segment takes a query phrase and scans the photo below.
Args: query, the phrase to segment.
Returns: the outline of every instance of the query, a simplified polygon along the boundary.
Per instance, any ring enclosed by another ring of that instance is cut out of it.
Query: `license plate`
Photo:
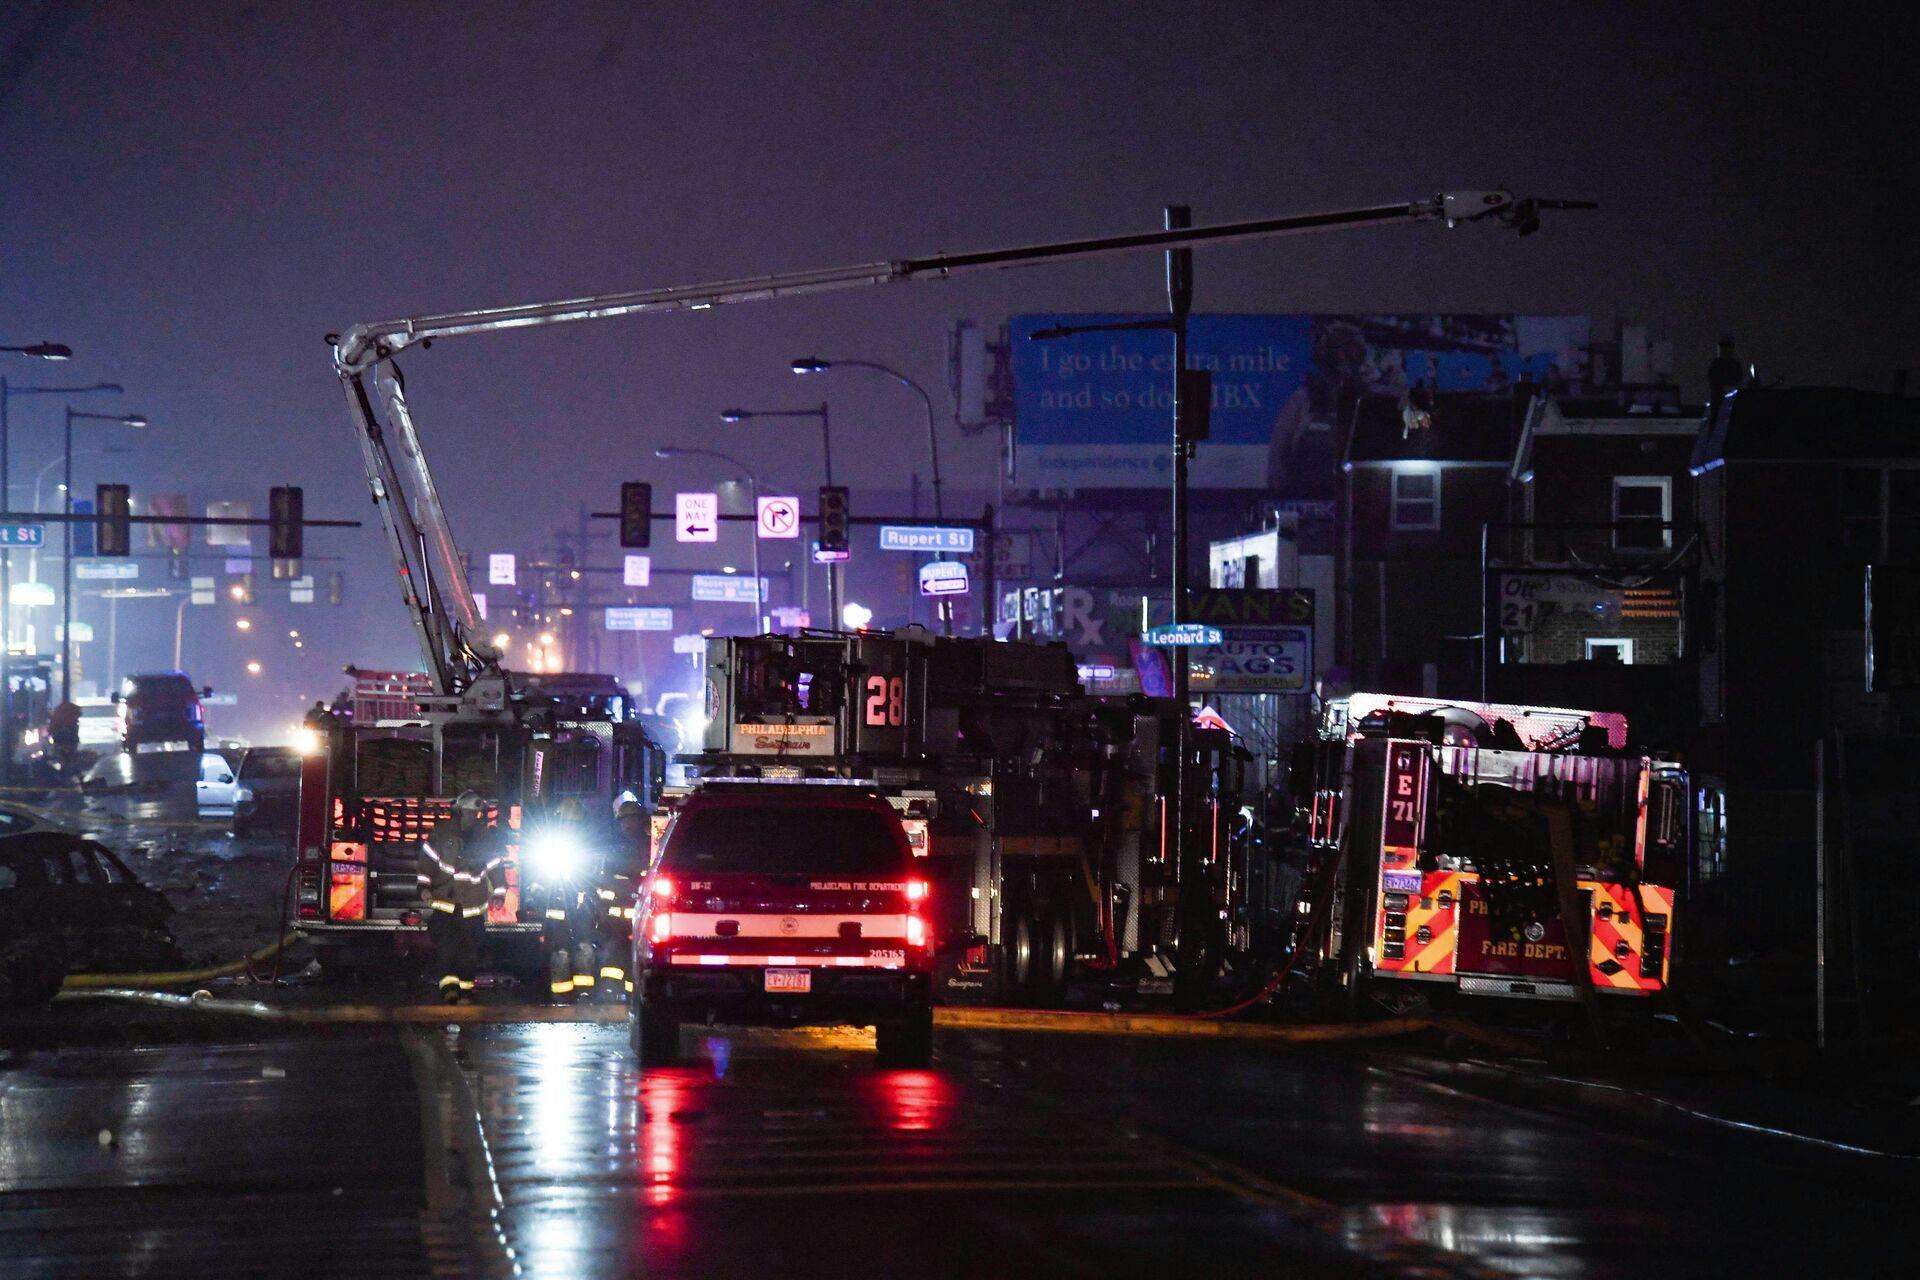
[[[806,969],[767,969],[764,976],[764,990],[768,992],[797,993],[809,993],[811,989],[811,971]]]

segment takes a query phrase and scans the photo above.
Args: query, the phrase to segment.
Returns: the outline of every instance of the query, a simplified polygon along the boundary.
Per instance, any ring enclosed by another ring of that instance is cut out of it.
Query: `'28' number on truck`
[[[904,678],[899,676],[889,677],[875,674],[866,678],[865,725],[879,727],[901,727],[904,723]]]

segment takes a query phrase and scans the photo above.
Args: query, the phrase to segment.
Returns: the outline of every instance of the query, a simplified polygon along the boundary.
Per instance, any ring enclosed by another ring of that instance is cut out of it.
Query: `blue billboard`
[[[1551,391],[1579,381],[1585,365],[1589,326],[1585,317],[1482,315],[1316,315],[1224,314],[1191,317],[1188,365],[1213,374],[1211,433],[1194,458],[1191,480],[1197,487],[1259,489],[1301,499],[1332,496],[1351,404],[1362,394],[1506,390],[1525,377]],[[1018,479],[1035,488],[1159,487],[1167,483],[1171,464],[1172,335],[1163,329],[1081,333],[1067,338],[1035,340],[1036,330],[1151,320],[1140,314],[1021,315],[1011,321]]]

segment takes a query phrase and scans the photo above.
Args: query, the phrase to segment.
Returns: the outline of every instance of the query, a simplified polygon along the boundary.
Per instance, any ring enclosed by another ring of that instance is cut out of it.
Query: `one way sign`
[[[712,543],[718,541],[718,498],[715,492],[678,492],[676,496],[676,536],[678,541],[690,543]]]

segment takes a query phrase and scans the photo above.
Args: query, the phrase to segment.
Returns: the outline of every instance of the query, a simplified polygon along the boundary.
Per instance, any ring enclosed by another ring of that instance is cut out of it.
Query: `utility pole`
[[[1182,1007],[1197,1007],[1205,996],[1206,938],[1212,927],[1210,895],[1203,890],[1208,870],[1202,863],[1200,843],[1189,832],[1191,765],[1190,665],[1186,646],[1172,648],[1172,676],[1176,715],[1177,762],[1168,824],[1176,842],[1179,921],[1174,995]],[[1185,622],[1190,562],[1188,540],[1188,470],[1193,447],[1189,439],[1190,393],[1195,390],[1188,375],[1189,320],[1193,288],[1191,248],[1182,247],[1165,250],[1166,287],[1174,346],[1173,447],[1171,603],[1173,623]],[[1166,206],[1163,225],[1168,231],[1191,227],[1191,209],[1184,205]]]
[[[1187,369],[1193,284],[1191,249],[1183,246],[1164,250],[1168,309],[1167,317],[1087,325],[1060,325],[1033,332],[1032,340],[1055,340],[1084,333],[1151,330],[1171,332],[1174,346],[1171,518],[1171,622],[1186,622],[1190,566],[1188,520],[1189,465],[1195,441],[1204,437],[1211,396],[1210,374]],[[1196,1008],[1204,999],[1210,936],[1214,928],[1212,900],[1205,883],[1208,873],[1201,844],[1189,832],[1192,743],[1188,649],[1173,646],[1170,659],[1176,726],[1174,786],[1166,800],[1166,828],[1171,834],[1178,884],[1175,998],[1181,1007]],[[1171,234],[1192,227],[1189,206],[1165,206],[1164,229]]]

